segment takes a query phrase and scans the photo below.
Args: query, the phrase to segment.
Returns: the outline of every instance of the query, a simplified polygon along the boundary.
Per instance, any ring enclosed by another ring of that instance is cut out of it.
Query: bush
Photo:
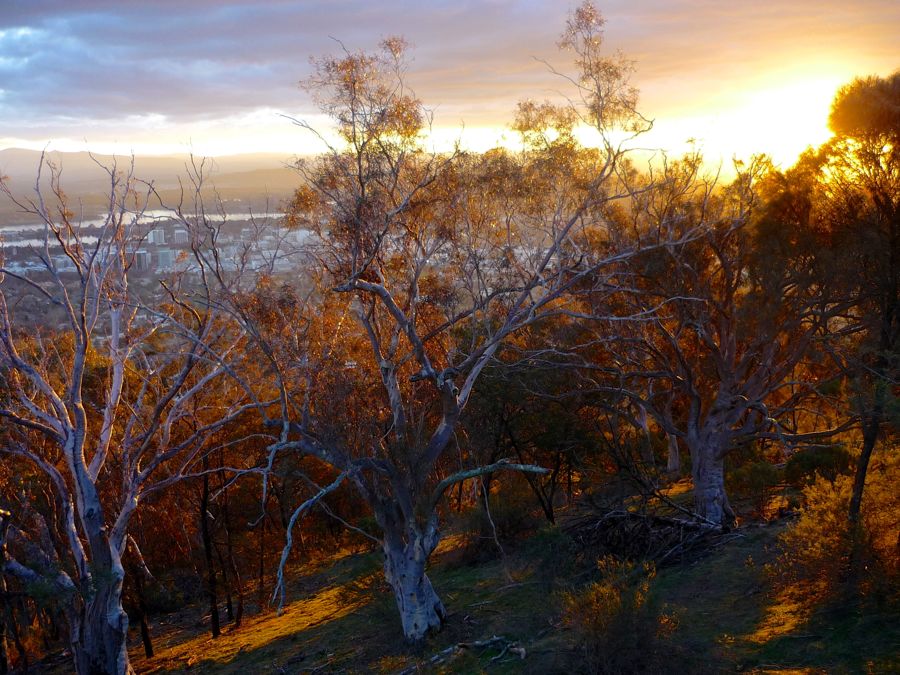
[[[857,553],[856,578],[863,593],[897,592],[900,583],[900,489],[900,456],[895,453],[880,461],[873,461],[868,473],[863,497],[860,526],[857,532],[851,532],[847,515],[854,477],[840,475],[833,481],[821,477],[803,490],[804,502],[799,520],[781,536],[782,565],[779,571],[788,583],[802,579],[817,582],[823,591],[834,587],[847,578],[851,552],[855,544]]]
[[[525,480],[518,477],[513,477],[503,482],[495,481],[496,489],[492,490],[489,497],[489,513],[485,510],[483,497],[479,491],[478,505],[466,515],[466,529],[478,539],[493,541],[495,527],[497,537],[502,541],[511,541],[534,531],[541,521],[535,514],[537,505],[536,500]]]
[[[659,611],[651,600],[650,587],[655,574],[654,565],[646,563],[640,566],[608,556],[600,559],[597,564],[603,578],[584,589],[564,595],[564,620],[573,632],[579,648],[584,653],[586,670],[591,673],[679,672],[674,659],[673,645],[668,640],[678,625],[673,616]]]
[[[523,544],[523,555],[534,565],[534,578],[548,586],[552,585],[557,579],[569,577],[574,574],[578,565],[578,547],[574,540],[565,532],[557,526],[546,526]]]
[[[764,516],[767,505],[773,488],[777,486],[780,481],[779,471],[772,464],[766,461],[759,461],[743,465],[729,474],[727,480],[729,491],[735,496],[750,499],[756,515]]]
[[[789,458],[785,468],[785,478],[790,485],[800,488],[811,485],[819,475],[831,482],[835,481],[838,476],[852,473],[853,459],[850,453],[841,445],[831,445],[823,447],[807,449],[796,453]]]
[[[205,587],[193,570],[176,568],[171,570],[167,570],[165,574],[158,576],[154,582],[147,584],[144,590],[146,607],[151,614],[162,614],[176,611],[191,603],[198,602],[204,597]]]

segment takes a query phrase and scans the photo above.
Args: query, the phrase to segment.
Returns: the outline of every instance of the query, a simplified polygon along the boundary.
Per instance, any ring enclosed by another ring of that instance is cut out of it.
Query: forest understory
[[[493,673],[570,673],[593,672],[646,673],[891,673],[900,668],[900,604],[895,590],[863,595],[850,581],[827,589],[813,580],[785,585],[776,571],[785,554],[784,535],[802,516],[784,507],[794,490],[783,486],[767,492],[763,516],[758,511],[759,496],[739,497],[734,501],[742,517],[740,526],[682,551],[658,567],[648,584],[647,606],[608,604],[589,608],[607,614],[603,647],[616,655],[605,664],[596,655],[586,658],[583,641],[592,637],[567,609],[567,598],[582,593],[615,570],[599,569],[596,561],[604,556],[604,540],[589,533],[600,519],[593,508],[561,509],[558,526],[550,526],[535,512],[516,524],[517,535],[501,540],[502,553],[493,536],[465,530],[471,519],[459,518],[433,557],[429,575],[450,610],[444,630],[415,647],[404,643],[390,590],[380,573],[380,556],[357,539],[329,556],[304,562],[301,554],[291,561],[287,601],[281,614],[265,602],[263,611],[251,600],[240,628],[225,621],[219,638],[209,638],[209,608],[197,604],[151,618],[150,627],[156,655],[146,659],[135,625],[128,640],[133,666],[138,673]],[[70,654],[61,653],[34,664],[31,672],[70,673]],[[675,501],[689,494],[689,481],[683,479],[665,490]],[[621,589],[633,594],[641,582],[638,578]]]

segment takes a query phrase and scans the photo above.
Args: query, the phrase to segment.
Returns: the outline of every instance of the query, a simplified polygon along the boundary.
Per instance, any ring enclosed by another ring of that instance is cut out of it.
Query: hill
[[[152,621],[156,655],[146,659],[135,630],[129,648],[137,673],[392,673],[587,673],[583,647],[566,609],[567,597],[584,597],[600,575],[592,551],[578,547],[560,527],[545,527],[496,556],[492,546],[460,534],[448,537],[438,550],[430,573],[451,611],[444,629],[417,647],[405,646],[391,594],[381,576],[379,554],[353,547],[329,558],[299,563],[293,570],[283,613],[253,607],[239,627],[227,626],[219,639],[209,639],[207,607],[190,606]],[[630,666],[611,664],[600,672],[635,673],[897,673],[900,636],[895,608],[846,603],[839,609],[771,585],[771,568],[778,563],[778,538],[790,522],[778,520],[768,523],[752,523],[727,536],[710,548],[660,568],[649,584],[648,612],[624,601],[612,610],[602,601],[589,607],[596,616],[609,612],[602,646]],[[54,673],[65,673],[70,664],[64,655],[43,664]]]
[[[236,208],[243,211],[248,204],[260,209],[264,201],[274,205],[290,197],[299,182],[298,174],[290,165],[295,158],[272,154],[250,154],[208,158],[206,186],[217,191],[224,200],[243,203]],[[117,163],[119,167],[132,161],[129,157],[90,154],[86,152],[69,153],[53,151],[46,153],[46,158],[61,169],[63,188],[69,197],[79,201],[89,210],[103,205],[103,198],[108,188],[108,178],[103,168]],[[167,200],[176,198],[179,188],[179,178],[186,178],[191,157],[187,155],[167,156],[134,156],[135,175],[142,180],[153,183]],[[6,176],[8,184],[15,195],[26,195],[33,189],[42,154],[38,151],[13,148],[0,150],[0,175]],[[0,226],[33,220],[33,217],[24,216],[6,200],[0,200]]]

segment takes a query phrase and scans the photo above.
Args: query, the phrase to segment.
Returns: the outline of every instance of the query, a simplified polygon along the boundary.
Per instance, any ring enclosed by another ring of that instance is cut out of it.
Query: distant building
[[[239,254],[243,251],[243,248],[236,245],[238,244],[227,244],[221,247],[220,252],[220,257],[227,259],[233,259],[237,258]]]
[[[73,272],[77,270],[75,264],[67,255],[54,255],[52,258],[53,263],[58,272]]]
[[[134,262],[133,264],[136,271],[150,271],[152,262],[150,252],[142,249],[135,252],[134,257]]]
[[[164,270],[168,270],[174,268],[175,257],[174,252],[170,249],[166,248],[162,248],[157,251],[157,269]]]
[[[147,239],[148,243],[154,245],[165,245],[166,241],[165,230],[161,228],[155,228],[149,232]]]
[[[178,245],[187,245],[189,242],[189,234],[186,229],[180,228],[176,228],[173,233],[173,244]]]

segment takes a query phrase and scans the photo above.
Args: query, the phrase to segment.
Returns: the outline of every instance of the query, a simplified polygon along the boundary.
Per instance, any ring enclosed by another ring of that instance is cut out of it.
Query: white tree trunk
[[[679,450],[678,439],[674,434],[667,434],[668,449],[667,462],[667,473],[676,477],[680,474],[681,470],[680,454]]]
[[[88,535],[88,542],[91,553],[91,574],[80,620],[73,633],[73,654],[78,675],[132,675],[134,672],[130,665],[127,650],[128,617],[122,606],[122,593],[125,574],[117,547],[112,544],[105,522],[102,505],[93,483],[87,480],[84,473],[77,472],[76,476],[81,477],[80,491],[83,508],[82,522]]]
[[[94,573],[97,585],[92,596],[85,604],[83,616],[74,632],[73,649],[76,671],[80,675],[132,675],[134,672],[129,662],[127,648],[128,617],[121,604],[122,577],[110,571],[98,571]]]
[[[725,488],[724,477],[724,460],[718,457],[721,445],[716,439],[721,440],[717,434],[702,436],[691,448],[693,485],[696,513],[711,522],[723,526],[730,525],[734,519],[734,513],[730,505]]]
[[[650,466],[655,466],[655,459],[652,446],[652,441],[649,424],[648,417],[646,410],[643,406],[637,406],[637,420],[643,434],[643,438],[640,444],[640,453],[642,461]]]
[[[430,632],[439,631],[446,617],[446,611],[425,572],[426,563],[434,546],[427,543],[423,535],[413,534],[405,542],[393,536],[385,536],[383,547],[385,558],[384,564],[385,576],[393,590],[400,615],[404,635],[411,643],[420,641]]]

